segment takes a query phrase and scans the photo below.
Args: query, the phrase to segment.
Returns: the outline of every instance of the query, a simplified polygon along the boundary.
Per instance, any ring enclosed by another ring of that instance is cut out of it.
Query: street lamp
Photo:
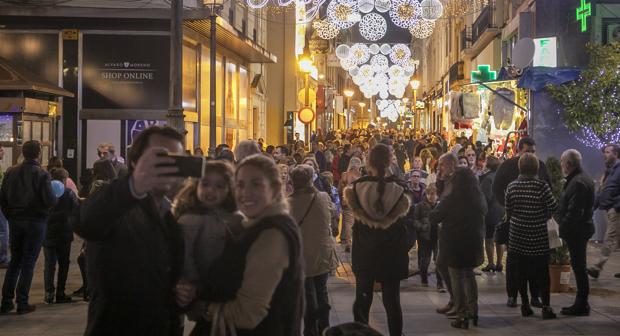
[[[217,18],[219,13],[223,7],[223,0],[213,0],[209,3],[205,3],[205,6],[210,7],[210,51],[209,49],[210,55],[210,90],[209,97],[210,101],[209,132],[209,145],[208,156],[215,159],[215,151],[217,139],[216,135],[217,131],[216,104],[216,98],[217,94],[216,87],[217,84],[216,79],[216,46],[217,48],[216,38]]]
[[[307,108],[310,106],[309,97],[309,76],[315,68],[312,58],[306,45],[304,48],[304,53],[300,57],[298,61],[299,69],[304,75],[305,81],[305,96],[304,107]],[[305,129],[304,127],[305,134],[305,142],[309,144],[310,136],[310,124],[305,122]]]
[[[412,79],[410,82],[413,92],[413,108],[414,116],[413,118],[418,120],[416,123],[413,119],[415,126],[419,127],[419,118],[418,114],[416,113],[417,107],[417,91],[422,83],[417,79]]]
[[[354,95],[354,91],[350,89],[345,89],[343,92],[343,93],[347,98],[347,118],[346,127],[349,128],[351,127],[351,123],[350,121],[351,117],[351,113],[350,98]]]

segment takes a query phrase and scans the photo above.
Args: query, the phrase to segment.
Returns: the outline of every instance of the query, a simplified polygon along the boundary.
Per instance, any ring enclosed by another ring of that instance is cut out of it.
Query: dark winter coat
[[[89,196],[82,204],[79,210],[79,218],[75,222],[74,231],[87,241],[87,260],[89,293],[91,298],[89,303],[88,320],[85,335],[172,335],[178,332],[179,322],[173,289],[181,273],[183,262],[183,240],[181,230],[170,211],[166,211],[163,216],[154,198],[149,195],[143,199],[137,199],[131,194],[129,177],[124,177],[102,187]]]
[[[559,233],[561,238],[568,240],[587,240],[593,235],[595,230],[593,222],[593,208],[595,192],[594,181],[586,174],[580,170],[573,173],[567,177],[558,205],[558,209],[555,218],[559,225]]]
[[[0,189],[0,203],[3,212],[9,222],[16,220],[21,220],[46,221],[49,216],[51,208],[57,203],[57,199],[54,194],[51,187],[51,176],[47,171],[43,170],[38,162],[33,160],[25,160],[22,164],[9,168],[4,176],[2,185]]]
[[[620,212],[620,160],[618,160],[613,166],[608,169],[606,173],[607,177],[606,177],[604,185],[597,199],[597,208],[603,210],[615,209],[618,212]]]
[[[427,199],[425,199],[416,205],[413,216],[414,220],[414,226],[416,230],[418,240],[419,239],[429,241],[437,241],[438,224],[436,223],[431,224],[429,216],[431,212],[435,206],[430,203]]]
[[[379,280],[401,280],[408,277],[408,257],[407,234],[405,224],[405,216],[410,208],[410,201],[406,191],[406,186],[399,184],[394,177],[385,178],[385,191],[381,199],[385,209],[385,213],[378,213],[375,208],[376,200],[380,197],[377,190],[379,183],[379,177],[366,176],[357,180],[343,191],[345,201],[352,211],[355,220],[353,226],[353,240],[351,256],[352,260],[352,269],[356,276],[369,277]]]
[[[519,174],[518,164],[519,158],[518,156],[509,159],[502,163],[497,170],[493,186],[493,192],[496,200],[504,207],[506,190],[509,184],[518,178]],[[543,161],[539,161],[539,165],[538,178],[551,186],[551,181],[546,166]]]
[[[72,190],[66,188],[63,195],[59,198],[58,202],[52,210],[47,223],[45,238],[42,245],[48,247],[58,246],[73,241],[73,230],[71,226],[70,220],[74,211],[79,205],[79,200]]]
[[[471,206],[472,202],[465,202],[450,194],[446,195],[430,213],[430,224],[441,224],[439,235],[440,257],[449,267],[458,268],[470,268],[479,266],[483,263],[484,253],[483,248],[484,234],[484,220],[487,210],[486,202],[482,193],[479,193],[478,200],[471,200],[477,203],[476,206]]]
[[[496,226],[502,219],[505,213],[504,209],[495,196],[493,192],[493,186],[496,176],[496,172],[488,172],[480,177],[480,187],[483,194],[487,203],[488,210],[487,214],[485,218],[485,226]]]

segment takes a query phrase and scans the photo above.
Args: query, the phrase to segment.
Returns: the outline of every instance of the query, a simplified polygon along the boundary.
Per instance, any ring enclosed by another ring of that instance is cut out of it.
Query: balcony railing
[[[466,27],[461,31],[460,38],[461,46],[460,51],[463,51],[471,47],[472,39],[471,31],[471,27]]]
[[[478,17],[472,26],[471,37],[472,35],[472,44],[474,44],[483,34],[488,28],[492,27],[493,22],[492,15],[493,17],[492,5],[490,4],[483,9]]]
[[[465,62],[461,61],[454,64],[450,67],[449,74],[449,81],[450,83],[454,83],[460,80],[464,80],[464,63]]]

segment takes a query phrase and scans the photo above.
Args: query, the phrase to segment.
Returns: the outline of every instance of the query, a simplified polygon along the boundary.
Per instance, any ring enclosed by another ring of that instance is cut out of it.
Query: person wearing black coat
[[[354,216],[352,249],[351,253],[352,269],[356,279],[356,296],[353,308],[354,321],[368,324],[370,308],[373,300],[373,286],[375,281],[382,284],[383,303],[387,313],[389,336],[401,336],[403,327],[402,312],[400,302],[400,281],[408,277],[408,250],[405,217],[410,209],[410,201],[406,193],[407,188],[393,176],[386,177],[392,158],[389,147],[383,144],[377,144],[370,152],[367,165],[370,175],[360,178],[344,190],[344,199]]]
[[[88,287],[90,298],[85,335],[178,335],[181,327],[179,315],[175,302],[174,288],[182,272],[184,250],[182,232],[170,211],[171,205],[165,194],[171,190],[177,178],[168,176],[179,172],[172,159],[164,154],[171,152],[182,152],[183,135],[168,127],[153,126],[143,131],[134,141],[130,155],[131,173],[99,188],[82,203],[74,223],[74,231],[87,241],[86,248]]]
[[[413,213],[413,225],[415,229],[418,243],[418,260],[422,285],[428,285],[428,270],[431,258],[436,262],[438,251],[438,223],[430,224],[430,214],[437,204],[438,196],[435,184],[431,184],[426,190],[423,200],[415,206]],[[437,288],[440,291],[445,291],[441,275],[438,271],[436,274]]]
[[[593,181],[582,169],[582,156],[577,150],[569,149],[562,154],[561,161],[562,170],[566,176],[566,181],[559,201],[558,208],[555,218],[559,225],[559,235],[567,244],[570,254],[571,265],[577,282],[577,295],[574,304],[569,307],[562,308],[561,313],[567,315],[585,316],[589,315],[590,309],[588,302],[589,288],[589,282],[586,265],[587,243],[595,231],[593,220],[593,209],[595,194],[595,189]]]
[[[70,296],[65,295],[65,287],[69,268],[71,244],[73,240],[73,234],[70,219],[72,213],[79,206],[79,200],[73,191],[66,187],[63,194],[58,200],[58,203],[54,207],[48,220],[46,229],[45,238],[43,242],[45,260],[44,271],[45,302],[49,304],[53,303],[55,298],[55,303],[67,303],[72,301]],[[65,184],[69,174],[64,168],[55,168],[50,171],[53,180],[59,181]],[[55,288],[54,286],[54,279],[56,268],[56,264],[58,264],[58,280]]]
[[[441,224],[439,234],[440,253],[445,253],[444,259],[449,269],[455,306],[458,317],[451,325],[456,328],[468,329],[470,318],[477,327],[478,315],[478,292],[474,272],[474,268],[482,264],[484,256],[483,246],[484,232],[484,220],[487,210],[487,205],[483,195],[480,190],[478,181],[473,172],[467,168],[457,168],[451,179],[450,186],[439,203],[430,214],[430,224]]]
[[[36,307],[28,303],[31,284],[35,265],[40,252],[45,232],[45,225],[48,218],[50,209],[56,204],[57,200],[51,188],[51,178],[48,172],[41,168],[39,161],[42,149],[41,142],[34,140],[24,142],[22,149],[22,153],[25,159],[22,163],[7,170],[0,192],[0,204],[3,212],[9,222],[11,260],[5,275],[2,291],[2,302],[0,306],[0,314],[5,314],[15,309],[14,299],[16,296],[17,314],[26,314],[34,311]]]
[[[493,156],[486,157],[486,166],[489,171],[480,177],[480,187],[488,206],[488,211],[485,220],[485,250],[487,257],[487,266],[481,270],[487,272],[493,271],[502,272],[503,253],[504,245],[494,242],[494,236],[496,227],[502,220],[504,216],[504,209],[495,197],[492,188],[500,162],[499,159]],[[494,262],[494,252],[497,251],[497,258]]]

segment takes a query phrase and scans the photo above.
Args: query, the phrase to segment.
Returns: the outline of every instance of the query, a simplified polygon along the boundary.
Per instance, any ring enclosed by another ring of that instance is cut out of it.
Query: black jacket
[[[620,211],[620,160],[618,160],[613,166],[608,169],[606,173],[607,177],[606,177],[604,185],[597,199],[597,208],[600,208],[602,210],[616,209],[616,211]]]
[[[507,160],[501,164],[497,171],[493,185],[493,192],[496,199],[503,207],[505,204],[505,193],[507,188],[510,183],[518,178],[519,174],[519,170],[518,165],[519,157],[514,157]],[[538,177],[550,186],[551,186],[551,181],[546,166],[543,161],[539,161],[539,166]]]
[[[392,177],[385,178],[385,191],[381,199],[384,207],[384,213],[378,213],[375,207],[375,202],[379,194],[377,190],[379,183],[377,177],[367,176],[355,181],[352,185],[344,190],[344,197],[354,216],[354,222],[352,230],[353,243],[351,253],[352,269],[356,276],[361,276],[378,280],[401,280],[408,277],[408,259],[407,232],[405,224],[405,215],[410,211],[410,201],[406,193],[406,186],[400,184]]]
[[[68,243],[73,241],[73,232],[70,221],[73,213],[78,206],[79,202],[77,197],[72,190],[66,188],[64,194],[58,199],[58,203],[54,207],[48,220],[46,229],[45,238],[43,242],[43,246],[50,247]]]
[[[157,204],[151,195],[139,200],[133,197],[129,185],[129,177],[124,177],[102,187],[89,196],[81,205],[74,229],[77,234],[87,240],[86,250],[90,299],[86,335],[171,335],[178,332],[179,324],[173,289],[181,273],[184,251],[182,234],[178,225],[169,210],[161,217]]]
[[[9,222],[13,220],[26,220],[45,221],[49,218],[50,209],[57,203],[57,199],[53,193],[51,186],[51,178],[49,173],[41,168],[39,162],[32,160],[25,160],[22,164],[9,168],[6,173],[0,191],[0,203],[2,210]]]
[[[487,203],[488,210],[487,214],[485,218],[485,225],[490,226],[496,226],[503,218],[505,213],[504,209],[495,196],[493,192],[493,185],[496,178],[496,172],[488,172],[480,177],[480,187],[483,194]]]
[[[486,202],[481,192],[478,194],[478,200],[473,200],[466,205],[464,201],[452,195],[446,195],[430,213],[430,224],[441,224],[439,232],[439,256],[445,262],[447,266],[455,268],[467,268],[476,267],[482,264],[484,255],[483,247],[484,233],[484,220],[487,209]],[[471,206],[471,202],[477,202],[476,206]]]
[[[559,229],[560,237],[566,240],[588,240],[593,234],[595,230],[593,222],[593,210],[595,187],[592,179],[582,171],[577,171],[567,177],[566,183],[559,201],[558,208],[555,218],[559,225]]]
[[[431,224],[429,216],[435,205],[430,204],[427,199],[425,199],[416,205],[413,216],[414,220],[414,226],[416,230],[418,240],[419,239],[429,241],[437,241],[438,223]]]

